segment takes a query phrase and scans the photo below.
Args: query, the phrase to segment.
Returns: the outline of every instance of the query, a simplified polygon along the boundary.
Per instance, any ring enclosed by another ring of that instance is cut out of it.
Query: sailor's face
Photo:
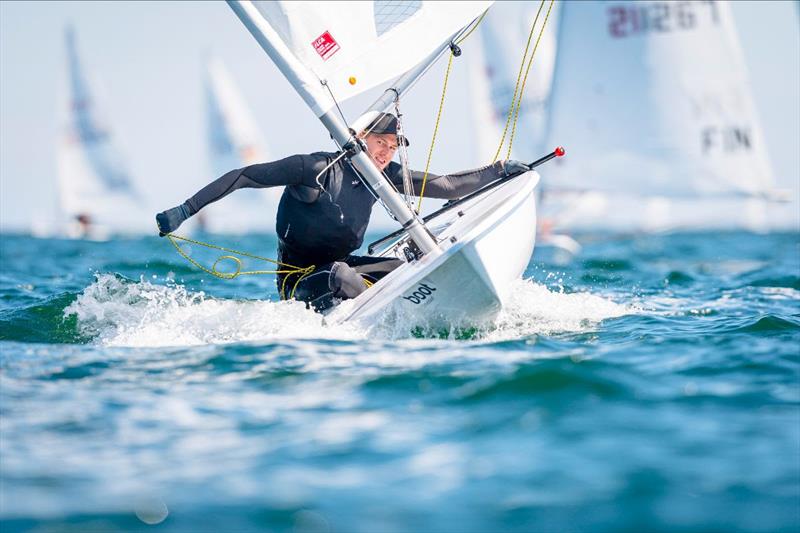
[[[367,150],[372,160],[380,170],[384,170],[392,160],[398,147],[397,137],[395,134],[387,133],[380,134],[370,133],[365,136],[364,140],[367,146]]]

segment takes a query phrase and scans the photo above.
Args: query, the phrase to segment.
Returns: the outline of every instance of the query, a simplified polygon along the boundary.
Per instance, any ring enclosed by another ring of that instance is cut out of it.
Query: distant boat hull
[[[410,317],[416,325],[436,327],[445,326],[478,325],[492,320],[508,300],[512,282],[521,277],[530,260],[535,245],[536,231],[536,202],[534,192],[539,180],[539,174],[532,171],[507,182],[429,221],[427,225],[434,233],[442,249],[441,253],[432,253],[415,262],[404,264],[355,299],[343,302],[326,314],[326,323],[336,323]],[[402,256],[405,241],[401,240],[391,246],[381,256]]]

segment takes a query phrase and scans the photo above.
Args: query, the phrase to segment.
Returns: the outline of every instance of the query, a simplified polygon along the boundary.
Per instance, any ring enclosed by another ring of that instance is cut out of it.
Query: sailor
[[[356,297],[369,286],[402,264],[400,259],[357,256],[352,255],[362,244],[376,197],[345,157],[337,159],[342,153],[317,152],[305,155],[294,155],[277,161],[252,165],[228,172],[202,189],[181,205],[157,214],[156,218],[160,236],[173,232],[187,219],[197,213],[206,205],[219,200],[238,189],[285,186],[278,208],[276,229],[279,240],[278,259],[281,263],[295,267],[315,267],[311,273],[278,274],[278,288],[282,299],[293,297],[321,312],[342,300]],[[424,194],[432,198],[451,199],[462,197],[499,178],[528,170],[526,163],[508,159],[477,169],[446,175],[428,174]],[[397,119],[393,114],[382,113],[360,135],[371,159],[396,187],[403,187],[402,166],[392,161],[400,142],[409,145],[408,139],[398,135]],[[423,172],[410,171],[415,191],[421,190]]]

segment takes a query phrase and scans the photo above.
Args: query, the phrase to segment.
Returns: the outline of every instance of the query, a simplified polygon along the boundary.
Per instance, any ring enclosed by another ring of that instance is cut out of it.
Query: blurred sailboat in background
[[[110,127],[98,100],[96,91],[82,67],[78,51],[74,30],[70,26],[66,31],[66,43],[68,78],[68,97],[66,101],[64,123],[57,138],[58,200],[60,213],[59,220],[47,232],[77,238],[103,239],[114,233],[130,233],[148,231],[150,218],[146,214],[139,195],[135,189],[128,167],[121,155]]]
[[[544,145],[548,116],[547,108],[556,60],[556,30],[558,22],[558,4],[548,13],[548,2],[502,2],[495,4],[479,26],[480,46],[468,55],[471,105],[477,124],[475,131],[480,165],[497,158],[506,159],[530,160],[532,154],[544,153],[553,148]],[[580,251],[580,244],[568,235],[552,233],[553,219],[558,213],[540,211],[537,243],[539,251],[546,247],[554,247],[560,250],[559,255],[566,259]],[[509,106],[515,95],[515,87],[520,71],[519,62],[530,38],[529,47],[536,47],[534,58],[522,94],[511,153],[499,146],[505,130],[507,142],[511,134],[514,118],[509,119]],[[547,194],[549,183],[543,182],[537,190],[540,209]],[[537,45],[537,38],[546,16],[547,21]],[[537,23],[532,33],[531,26],[535,19]]]
[[[270,160],[270,156],[254,117],[224,64],[215,56],[208,59],[204,82],[210,176],[217,177],[233,169]],[[235,192],[223,202],[214,203],[203,210],[203,230],[216,233],[243,233],[251,231],[274,231],[276,212],[282,189],[271,188],[267,189],[252,189]]]
[[[547,138],[570,147],[570,157],[556,162],[548,179],[548,202],[563,201],[568,216],[557,219],[557,228],[650,231],[715,228],[765,229],[768,202],[782,197],[774,188],[774,180],[729,2],[634,1],[562,3],[558,33],[558,59],[554,73]]]

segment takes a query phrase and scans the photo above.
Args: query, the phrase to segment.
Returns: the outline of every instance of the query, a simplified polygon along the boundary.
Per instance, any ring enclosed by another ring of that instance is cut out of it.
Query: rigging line
[[[532,66],[535,54],[542,36],[545,30],[546,26],[553,4],[554,0],[551,0],[542,25],[530,56],[521,87],[519,97],[517,100],[514,120],[509,141],[507,156],[508,160],[511,156],[511,152],[521,105],[523,95],[529,73]]]
[[[480,24],[485,16],[488,12],[488,7],[480,16],[475,22],[474,20],[472,26],[466,33],[466,34],[456,39],[456,44],[460,44],[468,38],[475,30]]]
[[[432,157],[441,117],[445,98],[448,81],[454,55],[451,50],[445,75],[442,93],[441,97],[433,134],[427,157],[426,165],[416,209],[418,214],[420,211],[429,172],[429,168]]]
[[[341,109],[337,100],[333,94],[326,80],[320,80],[322,85],[324,86],[330,95],[341,117],[345,124],[349,124],[344,115]]]
[[[403,115],[400,109],[398,96],[395,100],[395,110],[397,115],[398,133],[398,145],[403,181],[404,197],[406,204],[413,208],[410,197],[414,195],[414,188],[412,179],[409,168],[408,151],[404,140],[405,134],[405,130],[402,119]]]
[[[416,209],[417,214],[420,211],[429,172],[429,168],[437,135],[444,104],[449,76],[452,66],[453,57],[455,57],[457,45],[465,41],[474,31],[480,24],[488,11],[487,8],[474,23],[467,33],[453,42],[451,42],[450,53],[444,81],[442,93],[433,135],[429,149],[426,165]]]
[[[341,154],[338,156],[330,163],[319,172],[315,177],[315,181],[320,187],[324,192],[324,188],[319,181],[319,178],[329,169],[337,162],[341,159],[346,156],[346,150],[342,150]]]
[[[508,130],[508,129],[515,106],[520,82],[530,46],[536,24],[540,15],[543,6],[546,0],[541,0],[541,2],[530,30],[523,57],[521,61],[520,66],[511,103],[510,104],[500,143],[492,162],[493,163],[497,161],[502,150]]]

